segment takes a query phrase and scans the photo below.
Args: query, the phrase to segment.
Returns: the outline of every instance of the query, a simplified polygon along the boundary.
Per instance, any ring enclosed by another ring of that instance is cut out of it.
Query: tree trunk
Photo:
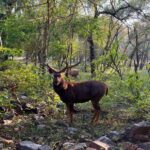
[[[95,51],[93,38],[92,33],[88,36],[87,40],[89,44],[90,56],[90,60],[91,72],[91,76],[94,77],[95,75],[95,63],[94,65],[93,60],[95,60]]]
[[[48,45],[48,32],[47,25],[46,23],[44,28],[42,40],[42,45],[41,49],[38,54],[39,63],[40,63],[41,72],[44,74],[45,73],[45,69],[44,65],[46,62],[47,55]]]
[[[47,0],[47,12],[46,21],[44,27],[42,37],[43,35],[42,40],[42,47],[38,55],[39,59],[40,67],[43,74],[45,73],[45,65],[47,57],[48,50],[49,36],[49,32],[50,18],[50,4],[49,0]]]
[[[2,33],[0,33],[0,46],[3,46],[2,37]]]

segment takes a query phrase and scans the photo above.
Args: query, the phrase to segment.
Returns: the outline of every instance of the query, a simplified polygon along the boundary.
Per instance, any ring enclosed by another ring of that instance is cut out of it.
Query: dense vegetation
[[[44,64],[48,63],[52,66],[59,69],[64,67],[66,64],[71,65],[81,61],[81,63],[75,68],[79,69],[79,78],[70,78],[67,80],[73,80],[80,81],[94,79],[103,81],[107,83],[109,87],[109,92],[108,96],[103,98],[101,105],[104,110],[110,110],[112,113],[108,113],[110,118],[119,117],[119,114],[113,116],[113,112],[115,113],[116,109],[125,111],[125,118],[130,119],[150,119],[150,35],[150,19],[148,7],[150,1],[134,0],[111,0],[106,2],[102,0],[83,0],[79,1],[75,0],[38,0],[32,1],[28,0],[16,1],[18,0],[9,1],[1,0],[0,3],[1,8],[0,13],[0,106],[5,106],[11,109],[11,100],[20,100],[21,96],[25,95],[35,103],[46,103],[49,109],[56,111],[56,106],[60,99],[53,91],[51,84],[51,78],[46,71]],[[0,112],[1,119],[5,112]],[[84,103],[80,106],[86,109]]]

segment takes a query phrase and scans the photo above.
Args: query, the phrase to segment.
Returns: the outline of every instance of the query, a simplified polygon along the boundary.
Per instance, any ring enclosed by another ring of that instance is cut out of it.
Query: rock
[[[48,145],[44,145],[40,147],[39,148],[38,150],[52,150]]]
[[[74,134],[79,130],[77,128],[69,127],[68,126],[68,131],[70,134]]]
[[[3,120],[4,124],[4,125],[8,125],[12,124],[12,120]]]
[[[0,112],[6,112],[6,108],[2,106],[0,106]]]
[[[150,150],[150,142],[144,142],[146,143],[142,143],[138,144],[139,147],[145,150]]]
[[[42,124],[43,120],[44,122],[44,117],[39,115],[34,115],[33,119],[35,119],[37,125],[38,124]]]
[[[38,113],[38,109],[37,108],[33,108],[33,106],[31,106],[31,104],[25,102],[11,101],[9,102],[13,105],[13,109],[14,108],[16,113],[21,115],[22,114],[25,112],[25,113],[30,114],[28,113],[33,113],[37,114]]]
[[[30,141],[22,141],[17,145],[16,150],[40,150],[38,149],[42,146],[41,145],[34,143]]]
[[[24,95],[20,95],[22,96],[20,98],[24,100],[28,99],[28,97]]]
[[[67,142],[63,144],[63,150],[85,150],[87,146],[86,143],[76,143],[78,144],[74,143]]]
[[[44,139],[45,138],[41,136],[36,139],[37,143],[43,143]]]
[[[86,143],[77,143],[79,144],[75,144],[73,148],[73,150],[85,150],[87,146]]]
[[[8,112],[10,113],[5,114],[3,118],[5,120],[9,120],[13,119],[14,115],[14,113],[12,112]]]
[[[34,114],[38,114],[38,109],[33,107],[30,103],[23,103],[22,101],[21,106],[24,112],[28,114],[33,113]]]
[[[115,149],[115,145],[108,137],[104,136],[100,137],[100,138],[96,140],[91,142],[90,144],[89,142],[89,148],[92,148],[97,150],[101,150],[102,148],[106,150],[111,150]]]
[[[109,145],[114,145],[114,144],[111,140],[111,139],[106,136],[103,136],[97,139],[97,140],[105,143]]]
[[[67,142],[63,144],[63,150],[71,150],[71,147],[72,149],[75,143],[74,143]]]
[[[89,148],[96,149],[97,150],[101,150],[102,148],[106,150],[111,150],[111,146],[110,146],[107,144],[103,142],[96,140],[94,141],[93,141],[89,144]]]
[[[137,145],[129,142],[125,142],[121,144],[122,146],[120,147],[124,150],[146,150],[141,148]]]
[[[136,124],[133,125],[130,129],[126,130],[126,134],[127,138],[128,138],[132,141],[140,141],[144,142],[148,141],[149,137],[148,132],[149,134],[150,128],[150,122],[146,121],[141,121],[143,122],[140,122]]]
[[[38,114],[38,109],[36,108],[28,108],[24,109],[24,112],[27,114],[32,114],[30,113],[37,114]]]
[[[15,129],[14,127],[14,131],[17,132],[20,130],[17,126]]]
[[[7,144],[13,144],[14,143],[13,140],[7,139],[0,137],[0,142]]]
[[[57,120],[55,124],[62,127],[69,127],[69,125],[63,121],[61,120]]]
[[[12,150],[12,147],[6,147],[8,148],[4,148],[1,150]]]
[[[3,150],[3,143],[0,143],[0,150]]]
[[[86,150],[95,150],[97,149],[93,148],[87,147]]]
[[[110,131],[107,135],[113,142],[117,142],[123,138],[123,133],[120,133],[116,131]]]
[[[60,109],[64,109],[64,103],[60,102],[58,102],[56,106],[56,107]]]
[[[148,121],[144,121],[134,124],[134,126],[141,127],[145,127],[150,128],[150,122]]]
[[[87,138],[83,135],[81,135],[78,141],[82,143],[83,142],[91,142],[92,140],[88,138]]]
[[[81,136],[80,136],[83,140],[83,138],[86,139],[84,138],[88,139],[92,139],[92,135],[87,131],[83,131],[85,130],[81,131]]]

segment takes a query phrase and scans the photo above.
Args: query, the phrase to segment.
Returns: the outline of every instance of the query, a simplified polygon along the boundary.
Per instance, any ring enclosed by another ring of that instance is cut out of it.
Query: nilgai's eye
[[[56,77],[59,78],[62,76],[59,74],[57,74]]]

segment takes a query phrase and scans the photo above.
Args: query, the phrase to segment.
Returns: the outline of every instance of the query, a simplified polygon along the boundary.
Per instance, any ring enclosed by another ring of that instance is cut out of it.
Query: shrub
[[[36,67],[32,65],[26,65],[18,62],[10,61],[6,61],[0,66],[4,65],[7,66],[7,69],[3,71],[0,71],[0,85],[1,89],[0,94],[0,103],[4,105],[4,103],[7,103],[11,100],[9,99],[13,99],[12,94],[11,92],[15,92],[16,95],[19,95],[24,93],[29,97],[38,100],[47,100],[48,98],[47,96],[50,89],[49,82],[50,82],[48,76],[46,75],[40,75],[37,67]],[[15,91],[12,91],[12,87],[16,88],[15,89]]]
[[[124,74],[124,78],[122,81],[119,77],[119,76],[110,70],[108,70],[108,71],[102,74],[97,72],[97,76],[96,78],[97,80],[101,80],[107,83],[109,87],[109,89],[108,96],[103,98],[105,99],[102,101],[103,107],[107,107],[110,108],[114,106],[115,106],[119,109],[123,108],[127,110],[128,112],[132,112],[135,116],[136,117],[140,117],[144,118],[147,117],[150,111],[150,85],[149,76],[140,72],[137,74],[136,75],[133,71],[129,70],[125,73]],[[119,104],[119,108],[118,106]]]

